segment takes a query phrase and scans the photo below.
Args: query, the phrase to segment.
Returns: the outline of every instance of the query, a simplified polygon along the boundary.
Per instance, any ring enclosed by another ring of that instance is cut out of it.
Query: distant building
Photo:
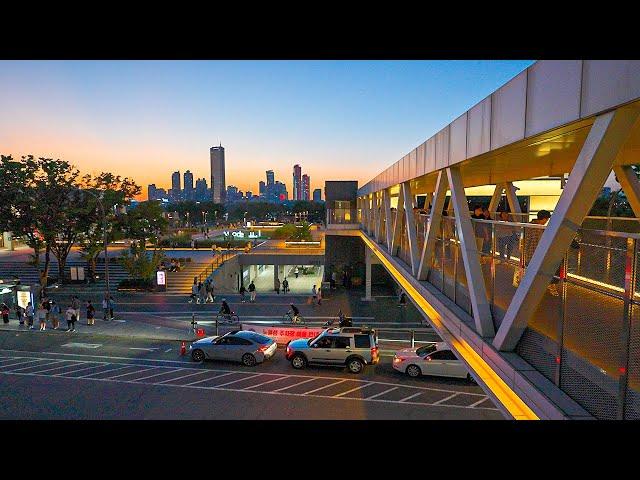
[[[247,200],[251,200],[253,197],[253,193],[251,191],[247,191],[245,195]]]
[[[207,195],[208,190],[207,186],[207,182],[205,178],[200,178],[196,180],[194,196],[196,201],[200,201],[201,202],[206,201],[210,201],[210,196]]]
[[[181,178],[180,173],[181,172],[177,171],[172,174],[172,187],[170,191],[170,196],[173,201],[179,201],[182,199],[181,190]]]
[[[318,188],[313,191],[313,201],[316,202],[320,202],[322,201],[321,190],[322,189]]]
[[[293,168],[293,195],[292,200],[302,200],[302,171],[300,165],[296,164]]]
[[[303,175],[302,176],[302,180],[301,184],[302,196],[301,200],[309,201],[310,199],[310,179],[309,175],[305,174]]]
[[[194,200],[194,194],[193,175],[188,169],[184,174],[184,179],[183,194],[184,200]]]
[[[211,182],[211,187],[213,194],[213,201],[216,203],[224,203],[226,194],[225,169],[225,149],[220,144],[219,146],[210,147]]]
[[[148,186],[148,200],[155,200],[156,198],[156,186],[155,184],[151,184],[149,185]]]
[[[267,184],[265,185],[272,185],[275,183],[275,179],[274,172],[273,170],[267,170],[266,173]]]
[[[263,198],[264,198],[266,191],[266,186],[264,181],[260,181],[259,184],[259,196]]]

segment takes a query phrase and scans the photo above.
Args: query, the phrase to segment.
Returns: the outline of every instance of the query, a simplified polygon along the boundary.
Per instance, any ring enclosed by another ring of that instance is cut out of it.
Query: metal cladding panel
[[[395,162],[393,166],[393,180],[394,184],[400,183],[399,182],[399,162]]]
[[[417,175],[417,148],[411,151],[409,155],[409,178],[412,179],[416,177]]]
[[[580,97],[582,64],[581,60],[561,61],[540,61],[529,68],[527,87],[526,130],[524,134],[528,137],[580,119]]]
[[[431,172],[436,169],[435,164],[435,137],[430,137],[425,143],[425,166],[426,172]]]
[[[582,90],[582,106],[581,117],[584,118],[598,113],[618,105],[640,98],[640,61],[621,60],[617,61],[607,60],[585,60],[583,65]]]
[[[467,112],[452,122],[450,126],[450,142],[449,161],[449,165],[461,162],[466,159],[467,151]]]
[[[491,97],[487,97],[468,111],[467,151],[467,157],[470,158],[488,152],[490,148],[491,108]]]
[[[498,90],[492,94],[491,123],[491,150],[496,149],[509,144],[523,139],[525,134],[526,87],[527,79],[527,71],[524,71]]]
[[[448,166],[449,164],[449,125],[435,135],[435,169],[439,170]]]
[[[422,144],[417,148],[416,171],[416,176],[421,176],[428,172],[427,171],[425,163],[426,151],[426,142]]]

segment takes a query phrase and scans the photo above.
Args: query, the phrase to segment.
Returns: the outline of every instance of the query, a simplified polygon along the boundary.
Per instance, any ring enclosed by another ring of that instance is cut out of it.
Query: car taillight
[[[377,356],[378,352],[378,347],[376,346],[371,348],[371,355],[373,356]]]
[[[393,363],[397,364],[402,362],[406,359],[399,357],[394,357],[393,362]]]
[[[267,345],[262,345],[259,349],[260,352],[264,352],[270,347]]]

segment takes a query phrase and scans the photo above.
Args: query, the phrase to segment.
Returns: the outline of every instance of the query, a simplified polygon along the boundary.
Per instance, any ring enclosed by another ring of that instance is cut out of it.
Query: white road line
[[[474,403],[468,406],[470,408],[472,408],[487,400],[488,398],[489,397],[485,398]]]
[[[136,374],[151,370],[155,368],[156,367],[150,367],[144,369],[126,373],[122,374],[112,377],[105,377],[105,379],[112,380],[116,378],[122,377],[124,376]]]
[[[396,390],[400,387],[394,387],[389,389],[374,395],[369,397],[364,398],[367,400],[369,400],[374,399],[392,391]]]
[[[279,378],[274,379],[255,385],[250,386],[243,389],[241,390],[245,390],[254,388],[271,383],[281,380],[288,377],[286,375]]]
[[[133,347],[129,347],[130,350],[136,350],[147,351],[151,351],[158,350],[158,348],[145,348]]]
[[[138,382],[150,378],[166,374],[167,373],[172,373],[180,370],[169,370],[171,371],[166,371],[155,374],[141,378],[135,379],[134,381]]]
[[[354,388],[345,392],[332,396],[335,397],[340,397],[348,394],[352,392],[360,389],[365,388],[375,383],[368,383]]]
[[[338,381],[322,387],[306,392],[305,392],[301,395],[306,395],[335,385],[346,382],[348,380],[344,379],[339,381]]]
[[[400,400],[399,399],[399,403],[401,403],[409,400],[418,396],[425,392],[420,391],[416,393],[404,398]]]
[[[28,360],[26,358],[22,358],[18,359],[13,359],[19,361],[5,365],[0,366],[0,368],[10,367],[28,363],[39,362],[45,361],[48,359],[40,359]]]
[[[199,371],[175,378],[170,379],[155,383],[158,385],[185,378],[197,375],[198,374],[205,373],[209,372],[206,370],[201,370]]]
[[[195,385],[199,383],[204,383],[202,382],[208,381],[225,376],[230,375],[234,373],[239,373],[237,372],[229,372],[222,375],[220,375],[204,379],[187,384],[181,386],[188,386]]]
[[[35,372],[33,373],[38,373],[40,374],[51,371],[69,367],[73,366],[73,367],[86,364],[84,363],[86,362],[80,362],[76,364],[74,364],[64,365],[48,369]]]
[[[1,357],[0,362],[10,362],[23,358],[27,358],[25,357],[8,357],[4,358],[2,358]],[[1,364],[0,367],[2,366]]]
[[[77,373],[82,371],[89,370],[95,368],[101,367],[110,364],[97,364],[99,365],[95,365],[77,370],[74,370],[70,372],[65,372],[53,375],[54,376],[62,376],[71,373]]]
[[[166,350],[165,349],[165,353],[167,353],[171,351],[173,349],[170,348]]]
[[[33,360],[35,361],[25,362],[21,362],[18,364],[11,365],[11,367],[16,366],[24,365],[30,363],[41,362],[45,360]],[[13,370],[8,370],[12,372],[17,371],[40,366],[38,365],[31,365],[27,367],[23,367]],[[63,361],[59,361],[57,362],[52,362],[55,363],[59,363]],[[51,366],[51,363],[47,364]]]
[[[65,344],[61,345],[61,347],[78,348],[83,348],[94,349],[98,348],[102,346],[102,344],[95,344],[76,342],[72,342]]]
[[[321,377],[313,377],[315,378],[310,378],[292,385],[288,386],[272,391],[273,393],[278,392],[280,392],[284,390],[310,382],[319,378]],[[290,376],[287,377],[290,378],[294,378],[296,377]]]
[[[262,374],[253,374],[251,375],[241,379],[236,380],[219,385],[216,385],[215,388],[218,388],[245,380],[249,379],[254,378],[261,375]]]
[[[457,396],[460,392],[456,392],[456,393],[431,404],[432,405],[438,405]]]
[[[124,369],[129,367],[132,365],[126,365],[124,366],[99,372],[96,372],[75,378],[83,379],[87,378],[88,379],[93,375],[97,375],[103,373],[107,373],[116,371]]]

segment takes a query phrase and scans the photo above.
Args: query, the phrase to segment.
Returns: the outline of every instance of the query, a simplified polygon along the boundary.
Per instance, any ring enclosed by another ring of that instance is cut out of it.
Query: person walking
[[[20,327],[24,326],[26,314],[26,310],[24,308],[20,307],[21,313],[19,320],[19,325]]]
[[[28,302],[28,304],[25,311],[25,314],[27,318],[27,325],[29,329],[33,329],[34,315],[34,308],[31,302]]]
[[[191,242],[191,246],[192,250],[195,250],[195,240],[192,239]]]
[[[217,249],[216,245],[214,242],[211,247],[212,255],[212,257],[215,257]]]
[[[213,293],[214,289],[213,282],[210,278],[206,283],[206,289],[207,295],[206,302],[209,303],[213,303],[214,301]]]
[[[198,286],[199,296],[199,301],[198,303],[204,304],[206,301],[207,296],[206,287],[203,282],[199,282]]]
[[[87,303],[86,309],[87,325],[94,325],[95,323],[95,307],[93,306],[91,301],[89,300]]]
[[[277,277],[274,282],[274,288],[277,294],[279,295],[280,293],[281,284],[279,279]]]
[[[52,301],[51,304],[51,310],[50,315],[52,323],[52,328],[56,331],[59,327],[59,317],[61,313],[61,310],[59,305],[54,301]]]
[[[18,320],[20,326],[24,324],[24,310],[20,305],[16,303],[15,308],[16,319]]]
[[[114,320],[114,314],[115,302],[113,297],[111,295],[108,302],[109,310],[110,320]]]
[[[245,303],[245,296],[246,290],[243,284],[241,284],[239,291],[239,292],[241,296],[241,303]]]
[[[298,278],[299,272],[298,266],[296,266],[294,271],[295,277],[296,278]]]
[[[194,282],[191,288],[191,293],[189,303],[198,302],[197,298],[198,294],[198,286],[196,278],[194,278]]]
[[[289,284],[286,278],[285,278],[282,283],[282,286],[283,294],[286,294],[289,290]]]
[[[103,320],[106,321],[108,320],[108,316],[109,304],[108,298],[105,297],[102,302],[103,316]]]
[[[1,308],[1,312],[4,325],[9,323],[9,317],[10,311],[8,306],[4,303],[2,303]]]
[[[317,291],[317,304],[320,305],[321,305],[322,297],[322,289],[320,286]]]
[[[253,303],[255,302],[256,298],[256,288],[253,280],[252,280],[248,288],[248,290],[250,293],[250,302]]]
[[[315,283],[312,288],[311,295],[311,304],[314,305],[317,303],[317,289]]]
[[[334,271],[331,274],[330,285],[330,289],[334,290],[336,289],[337,273],[338,272]]]
[[[72,298],[72,306],[75,311],[76,317],[76,321],[80,321],[80,301],[77,296],[74,295]]]
[[[513,246],[517,244],[519,236],[515,227],[511,226],[500,226],[496,225],[496,233],[498,233],[497,243],[498,243],[497,247],[499,254],[499,259],[510,260]],[[503,222],[508,222],[510,221],[508,213],[503,210],[499,212],[499,220]],[[497,264],[501,260],[496,260]]]
[[[77,317],[75,313],[75,308],[74,310],[73,305],[69,305],[65,313],[67,324],[68,325],[67,332],[75,331],[75,322],[77,321]]]
[[[46,317],[47,313],[45,305],[46,302],[42,302],[37,310],[36,315],[38,319],[39,323],[39,327],[40,331],[42,331],[46,330]]]

